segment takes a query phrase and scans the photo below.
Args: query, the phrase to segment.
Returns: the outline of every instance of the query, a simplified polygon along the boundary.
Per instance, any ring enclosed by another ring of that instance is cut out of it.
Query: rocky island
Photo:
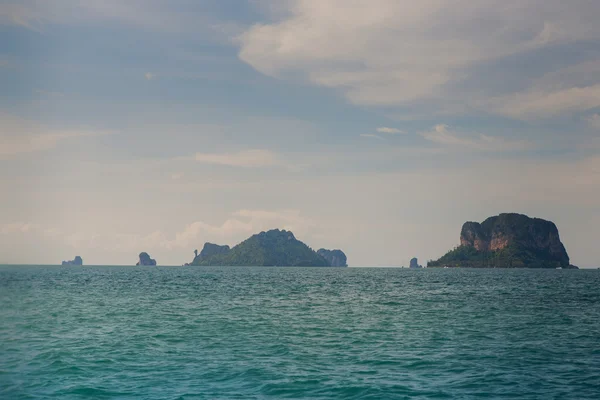
[[[577,268],[571,264],[565,248],[560,239],[557,227],[553,222],[516,213],[508,213],[490,217],[481,223],[473,222],[466,222],[462,228],[460,238],[460,246],[450,251],[438,260],[429,262],[427,267],[460,267],[483,268]]]
[[[151,258],[149,254],[145,252],[143,252],[139,254],[139,260],[136,264],[136,266],[156,266],[157,264],[156,260]]]
[[[80,256],[76,256],[73,260],[66,261],[62,261],[62,263],[61,265],[65,266],[70,265],[81,266],[83,265],[83,261],[81,257]]]
[[[293,233],[285,230],[274,229],[256,234],[235,246],[231,248],[210,243],[206,243],[200,253],[194,259],[190,265],[201,266],[297,266],[326,267],[332,266],[332,263],[302,242],[296,239]],[[341,252],[336,254],[335,264],[346,263],[346,256]]]
[[[409,268],[414,269],[422,268],[422,266],[418,264],[418,259],[415,257],[410,260]]]
[[[347,258],[343,251],[338,249],[334,250],[322,249],[317,250],[317,254],[323,257],[328,262],[330,266],[335,267],[347,267]]]

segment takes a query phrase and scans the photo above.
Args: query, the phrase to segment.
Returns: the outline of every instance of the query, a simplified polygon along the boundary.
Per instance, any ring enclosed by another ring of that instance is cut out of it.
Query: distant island
[[[136,265],[137,266],[156,266],[157,264],[156,260],[151,258],[149,254],[145,252],[143,252],[139,254],[139,260]]]
[[[76,256],[73,260],[66,261],[62,261],[62,265],[64,266],[73,265],[77,266],[81,266],[83,265],[83,261],[81,257],[80,256]]]
[[[328,262],[330,266],[335,267],[347,267],[347,258],[345,254],[339,249],[333,250],[322,249],[317,250],[317,254],[323,257]]]
[[[331,250],[321,249],[319,254],[302,242],[296,239],[292,232],[284,230],[275,229],[255,234],[232,248],[226,245],[222,246],[207,242],[199,254],[195,250],[195,259],[188,265],[201,266],[277,266],[286,267],[290,266],[325,267],[335,266],[343,267],[347,266],[345,254],[340,250]]]
[[[459,267],[482,268],[549,268],[578,269],[571,264],[565,248],[560,239],[557,227],[553,222],[516,213],[506,213],[488,218],[483,223],[467,222],[462,227],[460,238],[460,246],[450,251],[438,260],[428,262],[427,267]]]
[[[413,269],[417,269],[422,268],[422,267],[423,266],[418,264],[418,259],[415,257],[411,259],[409,264],[409,268]]]

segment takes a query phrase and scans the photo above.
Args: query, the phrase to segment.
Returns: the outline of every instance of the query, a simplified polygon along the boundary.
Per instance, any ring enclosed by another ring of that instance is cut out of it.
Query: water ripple
[[[536,399],[600,399],[600,275],[599,271],[473,270],[443,270],[256,268],[13,267],[0,268],[0,399],[73,399],[96,398],[143,399],[237,399],[296,398],[319,399],[473,399],[477,398]]]

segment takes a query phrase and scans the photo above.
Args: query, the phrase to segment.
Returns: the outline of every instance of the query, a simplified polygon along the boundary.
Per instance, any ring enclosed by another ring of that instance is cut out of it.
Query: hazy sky
[[[505,212],[519,212],[555,221],[573,264],[588,267],[600,264],[600,0],[280,0],[132,1],[0,0],[0,263],[57,263],[81,254],[86,264],[135,264],[139,252],[146,251],[162,265],[189,262],[205,241],[232,245],[258,231],[276,227],[288,229],[313,248],[343,248],[351,265],[406,265],[413,255],[423,261],[438,257],[457,244],[462,223]]]

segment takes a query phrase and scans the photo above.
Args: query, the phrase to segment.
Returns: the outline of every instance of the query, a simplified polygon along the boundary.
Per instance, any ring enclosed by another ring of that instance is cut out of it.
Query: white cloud
[[[396,134],[401,134],[405,133],[405,132],[396,128],[384,127],[380,127],[376,129],[378,133],[379,132],[381,133]]]
[[[71,129],[53,129],[39,125],[30,121],[20,119],[13,116],[4,114],[0,120],[0,158],[4,158],[26,153],[48,150],[55,148],[59,142],[69,139],[79,138],[111,134],[115,132]]]
[[[360,137],[369,138],[373,138],[381,140],[385,140],[384,138],[378,135],[374,134],[360,134]]]
[[[302,216],[299,210],[279,210],[275,211],[263,210],[240,210],[235,212],[221,225],[216,226],[200,221],[189,224],[183,231],[176,234],[173,240],[162,241],[161,246],[171,248],[186,248],[192,246],[200,246],[207,241],[233,245],[255,233],[271,229],[281,229],[290,230],[301,237],[307,234],[316,228],[316,223],[310,219]]]
[[[427,140],[436,144],[452,148],[483,151],[505,151],[514,150],[512,151],[525,150],[531,145],[524,141],[512,141],[501,138],[488,136],[483,134],[471,135],[467,135],[451,131],[448,125],[442,124],[437,124],[431,131],[423,132],[420,135]]]
[[[280,158],[274,153],[268,150],[254,149],[252,150],[245,150],[234,153],[223,153],[219,154],[211,153],[197,153],[195,156],[195,160],[201,163],[238,167],[250,168],[275,166],[281,164]]]
[[[146,80],[152,80],[156,78],[156,75],[150,72],[146,72],[148,73],[144,73],[146,74],[144,75]]]
[[[39,224],[28,222],[14,222],[12,223],[0,224],[0,234],[5,235],[28,234],[43,235],[47,237],[56,237],[62,234],[62,233],[59,229],[51,227],[45,227]]]
[[[84,255],[94,250],[117,253],[128,254],[133,257],[141,251],[147,251],[151,254],[160,253],[166,251],[180,251],[186,249],[190,252],[195,248],[200,248],[207,241],[215,243],[234,245],[253,234],[270,229],[283,229],[290,230],[301,239],[316,229],[317,224],[312,220],[303,216],[298,210],[251,210],[243,209],[232,213],[221,225],[212,225],[199,220],[186,226],[180,231],[171,236],[158,229],[149,233],[100,233],[93,231],[64,232],[56,228],[34,223],[17,222],[4,224],[0,224],[0,235],[20,239],[21,243],[27,243],[38,240],[42,237],[70,248],[69,252],[74,252]]]
[[[238,38],[240,59],[266,75],[283,78],[305,77],[311,83],[340,90],[353,103],[363,105],[396,106],[411,104],[431,109],[445,108],[450,101],[458,113],[478,108],[510,88],[505,84],[501,89],[489,89],[476,84],[477,89],[469,91],[460,85],[471,80],[476,68],[486,65],[488,70],[507,57],[538,60],[540,64],[547,59],[539,56],[541,50],[551,50],[560,45],[599,41],[600,29],[595,17],[600,14],[600,2],[545,0],[518,1],[470,0],[445,1],[437,0],[358,0],[350,2],[345,0],[292,0],[284,3],[288,10],[275,14],[276,22],[254,25]],[[548,100],[537,99],[535,95],[521,99],[530,114],[544,115],[543,110],[567,113],[595,102],[593,98],[596,94],[595,82],[587,82],[584,87],[565,87],[555,95],[549,86],[545,91],[553,97]],[[509,102],[500,106],[491,104],[489,110],[505,115],[521,117]],[[557,65],[564,65],[564,55],[556,54]],[[552,70],[551,59],[539,71]]]
[[[553,91],[541,91],[537,90],[520,93],[498,99],[492,100],[492,108],[500,114],[519,119],[534,119],[550,117],[572,112],[585,111],[593,108],[600,107],[600,84],[584,87],[575,87]]]

